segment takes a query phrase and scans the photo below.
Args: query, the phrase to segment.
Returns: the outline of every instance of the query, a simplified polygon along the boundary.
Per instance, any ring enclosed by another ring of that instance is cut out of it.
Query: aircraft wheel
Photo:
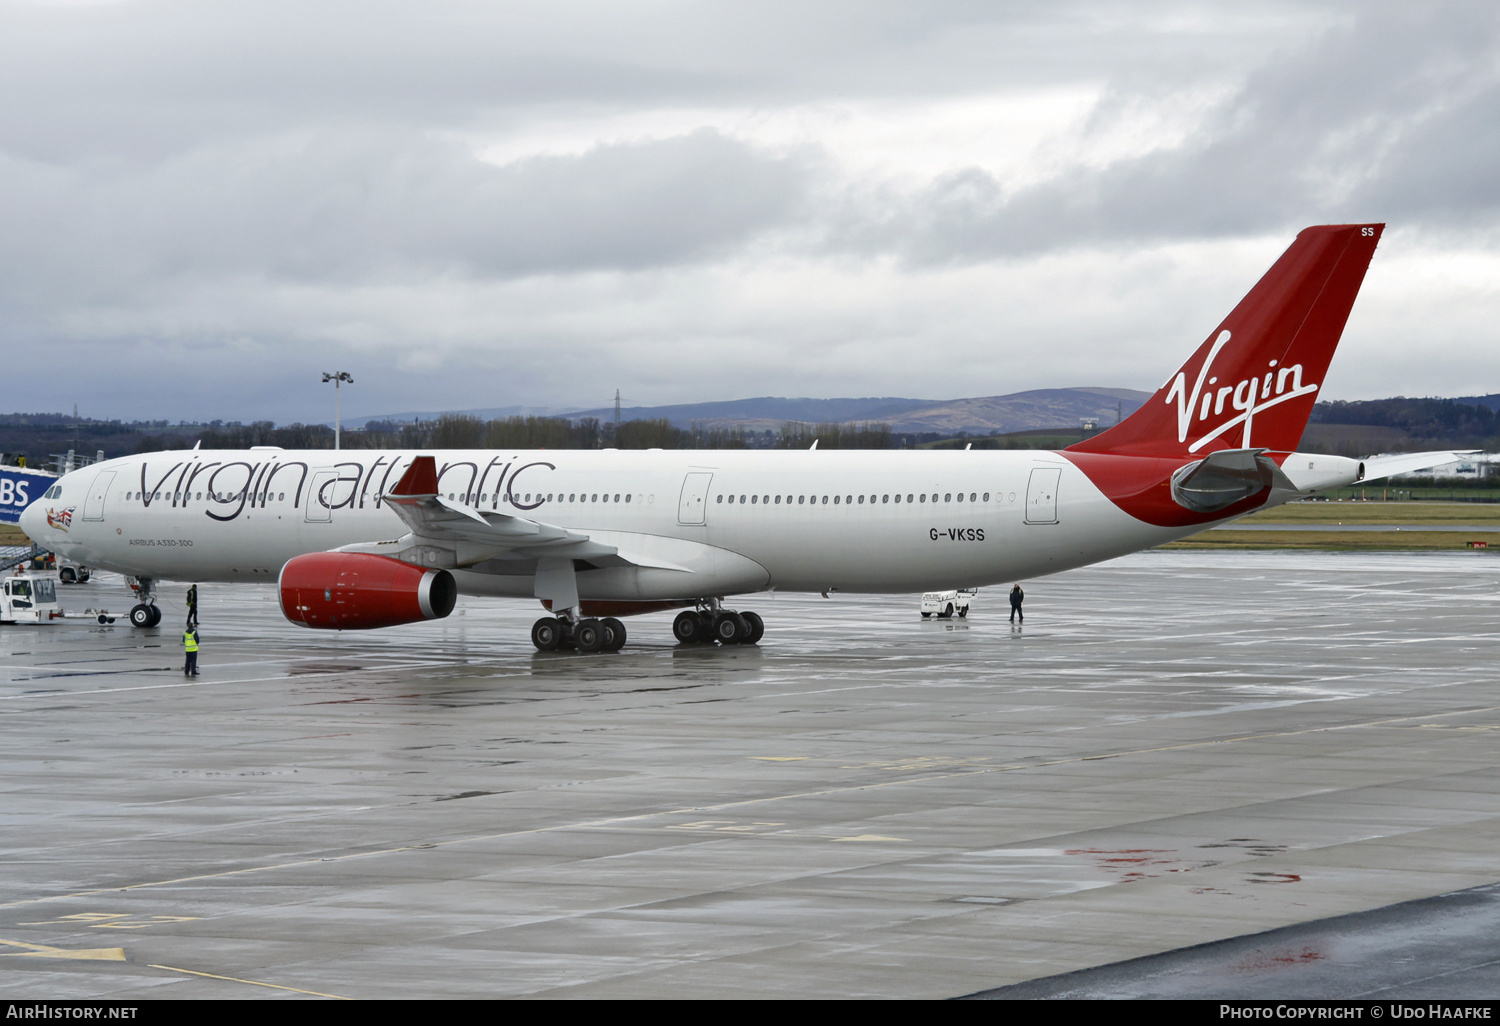
[[[152,615],[153,608],[143,603],[139,603],[131,608],[129,615],[132,626],[139,628],[147,628],[153,626],[155,621]]]
[[[682,644],[691,644],[708,639],[702,622],[695,611],[684,611],[675,618],[673,626],[674,637]]]
[[[764,634],[765,626],[763,619],[756,613],[747,611],[740,614],[749,628],[749,634],[742,643],[751,645],[758,644]]]
[[[531,639],[535,647],[540,651],[553,651],[558,648],[562,640],[562,629],[560,621],[554,617],[543,617],[535,622],[531,630]]]
[[[59,572],[59,582],[66,584],[76,583],[77,579],[77,574],[72,568],[64,567]]]
[[[623,647],[626,641],[627,633],[624,625],[618,618],[608,617],[600,621],[605,633],[605,641],[603,647],[605,651],[613,652],[618,651]]]
[[[155,604],[147,606],[150,612],[150,622],[148,626],[155,627],[160,624],[162,617],[162,612]]]
[[[744,641],[750,633],[750,629],[746,621],[738,613],[726,612],[716,617],[713,626],[714,637],[723,644],[738,644]]]
[[[605,639],[605,631],[598,619],[588,618],[579,621],[574,627],[573,636],[574,643],[577,649],[582,652],[597,652],[602,649]]]

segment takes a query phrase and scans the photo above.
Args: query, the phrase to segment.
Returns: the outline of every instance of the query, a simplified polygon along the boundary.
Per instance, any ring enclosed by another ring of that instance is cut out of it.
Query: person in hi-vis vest
[[[185,661],[184,672],[185,676],[199,676],[197,665],[199,646],[199,635],[196,627],[190,626],[185,629],[183,636],[183,643],[185,651]]]

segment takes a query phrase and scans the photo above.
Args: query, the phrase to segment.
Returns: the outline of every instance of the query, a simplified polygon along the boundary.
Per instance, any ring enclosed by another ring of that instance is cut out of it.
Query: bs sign
[[[17,523],[20,515],[30,504],[38,499],[57,479],[52,475],[29,469],[0,465],[0,522]]]

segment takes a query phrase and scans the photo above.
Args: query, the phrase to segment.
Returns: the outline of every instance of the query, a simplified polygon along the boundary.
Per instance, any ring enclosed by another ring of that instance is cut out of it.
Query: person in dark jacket
[[[1024,593],[1020,585],[1017,582],[1013,587],[1010,593],[1010,599],[1011,613],[1010,622],[1015,623],[1019,617],[1021,623],[1024,623],[1024,614],[1022,609],[1022,605],[1024,600]]]

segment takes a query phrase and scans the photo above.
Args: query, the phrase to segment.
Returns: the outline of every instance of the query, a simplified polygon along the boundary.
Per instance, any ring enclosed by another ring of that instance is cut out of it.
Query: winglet
[[[386,496],[392,500],[406,498],[429,497],[437,494],[438,484],[434,458],[430,456],[416,456],[396,485]]]

